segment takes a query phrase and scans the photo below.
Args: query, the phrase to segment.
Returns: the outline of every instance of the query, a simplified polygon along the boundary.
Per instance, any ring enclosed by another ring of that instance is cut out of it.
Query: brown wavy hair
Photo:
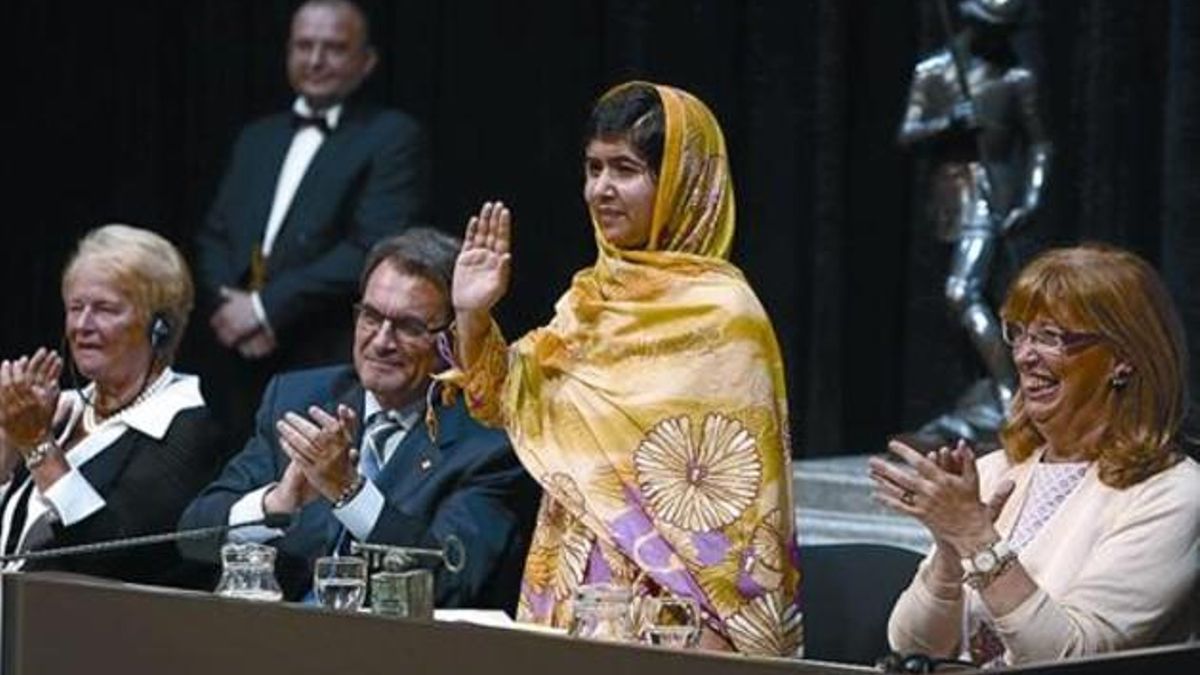
[[[1183,327],[1173,303],[1158,275],[1150,265],[1133,253],[1105,244],[1092,243],[1046,251],[1025,267],[1012,284],[1001,312],[1003,320],[1024,323],[1045,316],[1067,328],[1098,333],[1120,359],[1132,366],[1132,373],[1116,397],[1116,407],[1108,418],[1099,422],[1106,426],[1092,458],[1098,463],[1100,480],[1115,489],[1134,485],[1172,465],[1178,457],[1180,431],[1189,401],[1186,380],[1187,356]],[[1025,411],[1023,394],[1017,393],[1011,415],[1000,433],[1007,453],[1014,462],[1022,461],[1045,442]]]

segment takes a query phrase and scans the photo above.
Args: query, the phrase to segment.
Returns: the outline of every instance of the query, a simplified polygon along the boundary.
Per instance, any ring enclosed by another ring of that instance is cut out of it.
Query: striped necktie
[[[364,433],[361,451],[358,462],[358,470],[361,475],[374,484],[383,467],[385,451],[390,443],[395,444],[406,429],[400,420],[400,414],[395,411],[380,411],[372,416]],[[349,534],[344,526],[340,526],[334,545],[334,554],[345,554],[349,552]]]
[[[393,411],[388,411],[375,414],[364,435],[364,442],[359,462],[359,470],[362,475],[370,480],[375,481],[382,469],[385,459],[385,451],[394,437],[405,430],[403,425],[399,420],[399,414]]]

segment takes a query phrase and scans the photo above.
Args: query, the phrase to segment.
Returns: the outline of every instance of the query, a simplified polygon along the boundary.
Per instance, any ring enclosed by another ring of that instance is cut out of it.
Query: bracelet
[[[365,485],[366,479],[360,474],[356,474],[352,480],[340,493],[336,501],[333,502],[332,507],[335,510],[343,508],[359,494]]]
[[[964,576],[965,583],[975,590],[980,592],[987,588],[994,581],[1005,573],[1018,559],[1016,553],[1013,553],[1001,559],[995,569],[988,573],[970,573]]]
[[[53,440],[48,440],[40,443],[31,450],[27,454],[23,453],[24,462],[27,469],[31,471],[35,469],[43,463],[51,453],[57,449],[57,446]]]
[[[977,591],[981,591],[991,584],[995,579],[1007,571],[1018,559],[1017,553],[1010,548],[1005,541],[1001,540],[992,544],[970,556],[962,558],[962,562],[965,572],[961,581]]]

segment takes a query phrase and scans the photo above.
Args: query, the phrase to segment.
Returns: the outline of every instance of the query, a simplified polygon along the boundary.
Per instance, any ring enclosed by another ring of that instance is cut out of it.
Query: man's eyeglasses
[[[389,323],[392,337],[398,340],[414,341],[430,337],[448,328],[449,324],[433,327],[428,326],[423,320],[413,316],[390,316],[365,303],[356,303],[353,307],[355,319],[361,327],[373,334],[382,329],[385,323]]]
[[[1079,347],[1089,345],[1102,339],[1101,335],[1093,332],[1071,331],[1054,326],[1045,325],[1031,328],[1017,322],[1005,321],[1002,325],[1002,339],[1006,344],[1015,349],[1021,342],[1028,341],[1033,348],[1046,353],[1062,354]]]

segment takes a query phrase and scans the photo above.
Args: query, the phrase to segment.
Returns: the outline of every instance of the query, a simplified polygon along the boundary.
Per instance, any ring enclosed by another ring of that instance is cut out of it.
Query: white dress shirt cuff
[[[262,519],[265,515],[263,504],[266,493],[277,484],[271,483],[246,494],[231,506],[229,514],[228,524],[233,525]],[[283,535],[283,530],[257,525],[234,529],[228,532],[228,540],[237,543],[262,543]]]
[[[44,492],[40,494],[56,514],[64,527],[68,527],[83,520],[103,508],[106,504],[104,498],[99,494],[78,469],[72,468]]]
[[[332,513],[358,541],[366,541],[384,508],[385,500],[381,492],[370,480],[366,479],[362,488],[357,495],[341,508],[333,509]]]
[[[256,291],[250,294],[253,308],[256,316],[259,322],[269,334],[274,334],[259,293]]]

